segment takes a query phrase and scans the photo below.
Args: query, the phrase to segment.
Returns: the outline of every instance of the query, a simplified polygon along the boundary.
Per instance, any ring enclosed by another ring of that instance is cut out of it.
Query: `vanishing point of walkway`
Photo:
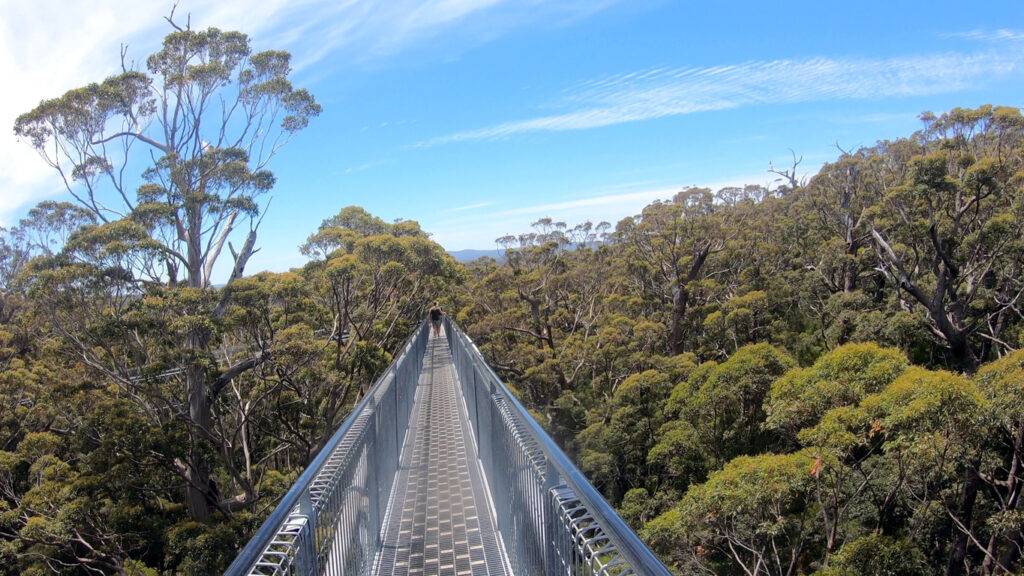
[[[421,374],[400,465],[388,510],[388,516],[377,574],[382,576],[431,575],[503,576],[508,573],[494,526],[491,507],[477,461],[476,448],[463,401],[457,389],[457,377],[445,337],[431,337]]]

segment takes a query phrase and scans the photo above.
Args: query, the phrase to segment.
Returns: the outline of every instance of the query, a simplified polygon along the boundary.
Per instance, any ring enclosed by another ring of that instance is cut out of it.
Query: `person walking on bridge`
[[[434,306],[430,310],[430,317],[435,337],[440,335],[441,322],[444,312],[440,306],[439,301],[435,301]]]

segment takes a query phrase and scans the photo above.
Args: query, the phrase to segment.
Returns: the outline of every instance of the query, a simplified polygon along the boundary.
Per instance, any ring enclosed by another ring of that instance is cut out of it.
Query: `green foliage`
[[[984,445],[987,449],[979,474],[993,494],[993,513],[986,519],[984,528],[990,531],[987,565],[1007,570],[1012,569],[1017,553],[1017,543],[1024,527],[1024,521],[1018,503],[1024,476],[1021,471],[1024,466],[1024,351],[1018,351],[981,367],[974,381],[984,401],[981,417],[984,424]]]
[[[626,493],[618,510],[619,515],[636,531],[672,506],[675,502],[665,493],[659,493],[651,497],[645,488],[633,488]]]
[[[929,569],[924,555],[918,547],[904,539],[895,539],[884,535],[870,534],[846,544],[834,558],[829,568],[815,572],[815,576],[924,576],[932,573]]]
[[[977,427],[981,398],[972,382],[965,377],[946,372],[936,372],[917,367],[910,367],[898,378],[881,392],[863,399],[862,405],[881,431],[885,433],[890,442],[913,442],[922,437],[929,441],[937,438],[931,434],[937,430],[950,439],[955,438],[970,442]]]
[[[673,507],[646,523],[638,533],[648,546],[663,558],[672,558],[677,555],[684,556],[689,551],[684,551],[681,546],[683,535],[680,529],[682,522],[682,511],[677,507]],[[699,556],[704,556],[707,552],[703,547],[699,549],[694,548],[693,553]],[[671,563],[677,566],[682,562],[677,560]]]
[[[985,400],[988,414],[994,424],[1010,437],[1024,428],[1024,351],[1017,351],[982,367],[975,378],[978,388]]]
[[[1019,305],[1024,267],[1024,120],[1017,109],[986,106],[921,116],[925,127],[913,136],[842,154],[804,184],[792,178],[781,188],[688,189],[614,225],[537,220],[529,233],[499,238],[507,258],[459,266],[413,221],[386,222],[355,206],[326,218],[301,248],[311,261],[290,272],[242,276],[256,232],[233,254],[237,274],[221,289],[208,286],[211,267],[244,219],[255,225],[273,180],[257,150],[275,151],[320,111],[311,95],[291,87],[286,52],[251,53],[245,35],[213,29],[175,31],[141,71],[130,71],[48,101],[17,120],[16,132],[66,175],[75,203],[43,202],[17,227],[0,233],[0,489],[0,573],[50,574],[50,566],[124,573],[217,573],[314,456],[436,299],[467,331],[523,403],[673,569],[686,573],[837,574],[1012,573],[1019,571],[1024,440],[1024,324]],[[156,113],[167,90],[180,90],[196,103],[235,97],[246,118],[171,121]],[[134,189],[120,179],[130,141],[151,149],[155,160]],[[240,140],[212,138],[201,127],[258,125]]]
[[[227,525],[206,525],[194,522],[186,522],[173,526],[168,533],[168,559],[180,573],[203,575],[222,574],[230,564],[232,558],[224,554],[224,550],[238,550],[238,534]]]
[[[122,567],[123,573],[127,576],[159,576],[159,571],[147,566],[143,563],[132,559],[126,559]]]
[[[897,350],[881,348],[871,343],[845,345],[819,358],[812,367],[793,369],[773,383],[765,405],[768,414],[765,424],[767,428],[781,431],[792,438],[802,429],[816,424],[827,411],[844,406],[857,405],[866,395],[880,392],[906,369],[907,361],[904,355]]]
[[[618,223],[602,244],[567,245],[572,232],[593,229],[540,219],[531,233],[497,240],[507,248],[507,261],[471,265],[457,316],[493,364],[606,495],[634,522],[708,484],[737,458],[787,451],[805,458],[803,495],[815,501],[804,517],[812,526],[791,567],[801,574],[855,556],[849,545],[879,534],[881,546],[924,554],[928,571],[946,571],[948,562],[980,567],[983,572],[1017,559],[1012,552],[1017,513],[1007,509],[1023,480],[1015,474],[1021,426],[1013,407],[1023,404],[1012,390],[1019,369],[1006,360],[989,369],[983,362],[1007,355],[1024,340],[1018,302],[1024,265],[1023,220],[1024,121],[1016,109],[986,106],[921,117],[925,128],[909,137],[842,154],[804,185],[793,180],[780,189],[689,189]],[[677,508],[647,522],[644,533],[683,570],[729,572],[758,567],[703,543],[684,549],[673,546],[681,537]],[[650,370],[669,380],[670,393],[646,387]],[[788,573],[782,554],[756,570]],[[637,389],[665,405],[637,403]],[[739,494],[729,493],[721,501],[743,502]],[[651,436],[649,422],[662,422]]]
[[[658,371],[650,370],[640,374],[631,376],[619,387],[610,403],[608,420],[593,423],[579,435],[578,440],[582,448],[581,461],[583,468],[612,501],[617,501],[630,489],[636,487],[635,482],[644,476],[646,455],[664,418],[662,408],[670,387],[667,377]]]
[[[664,514],[652,523],[651,531],[645,528],[643,535],[649,538],[659,551],[683,565],[701,566],[705,570],[721,570],[734,563],[749,573],[782,574],[790,573],[813,536],[813,476],[807,471],[813,460],[805,453],[782,455],[768,453],[752,457],[742,456],[730,462],[721,470],[712,473],[706,482],[691,488],[673,511]]]
[[[679,418],[693,424],[699,440],[698,445],[705,455],[712,469],[719,467],[736,456],[743,454],[753,454],[769,449],[776,439],[762,428],[765,418],[763,404],[774,380],[795,366],[795,361],[786,352],[766,343],[748,345],[740,349],[721,364],[708,364],[708,369],[694,371],[685,386],[691,391],[679,407]],[[673,391],[673,406],[685,393]]]

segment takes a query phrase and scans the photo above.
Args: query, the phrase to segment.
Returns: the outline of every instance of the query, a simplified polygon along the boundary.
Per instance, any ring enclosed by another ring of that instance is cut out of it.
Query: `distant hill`
[[[483,250],[465,249],[467,250],[449,251],[449,254],[458,261],[463,262],[470,262],[484,256],[492,258],[500,262],[505,259],[505,251],[497,249],[487,250]]]
[[[484,256],[492,258],[500,262],[504,262],[505,258],[505,250],[500,249],[482,250],[467,249],[456,251],[448,251],[449,254],[459,262],[470,262]],[[566,250],[574,250],[583,245],[581,244],[570,243],[563,245]],[[598,241],[585,244],[593,249],[597,249],[602,243]]]

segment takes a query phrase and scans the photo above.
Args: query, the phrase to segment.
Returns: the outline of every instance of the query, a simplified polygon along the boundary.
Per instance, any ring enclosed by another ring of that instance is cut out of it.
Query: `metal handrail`
[[[224,574],[232,576],[251,574],[317,574],[319,564],[336,564],[344,551],[358,558],[359,571],[365,573],[372,563],[379,544],[381,524],[399,461],[398,453],[409,419],[415,388],[424,359],[429,328],[425,321],[410,338],[391,364],[303,473]],[[348,521],[358,533],[351,536],[359,550],[327,550],[338,537],[334,532],[341,521]],[[356,474],[360,475],[362,492],[355,494],[360,504],[355,511],[349,506],[353,487],[339,485],[343,477],[353,481]],[[346,564],[339,573],[350,573]]]
[[[447,338],[477,449],[478,462],[488,485],[497,527],[508,563],[514,574],[657,575],[671,575],[526,411],[484,360],[474,343],[446,317]],[[260,574],[368,574],[382,546],[383,524],[399,465],[403,437],[408,426],[430,329],[424,323],[292,488],[227,571],[227,575]]]
[[[513,564],[525,561],[525,573],[554,572],[551,563],[558,559],[576,558],[579,562],[557,568],[560,573],[670,575],[669,571],[643,543],[532,417],[489,366],[472,340],[446,318],[445,325],[470,418],[477,438],[479,456],[491,487],[492,499],[497,511],[498,527]],[[574,550],[555,549],[557,539],[551,530],[571,532]],[[576,523],[585,514],[586,530],[565,523]],[[569,500],[578,501],[574,509],[582,513],[565,510]],[[533,562],[520,556],[540,558],[540,567]],[[504,436],[496,431],[499,426],[505,429]],[[533,542],[524,542],[533,533]],[[528,511],[530,517],[524,517],[524,506]],[[516,495],[516,487],[524,492]]]

